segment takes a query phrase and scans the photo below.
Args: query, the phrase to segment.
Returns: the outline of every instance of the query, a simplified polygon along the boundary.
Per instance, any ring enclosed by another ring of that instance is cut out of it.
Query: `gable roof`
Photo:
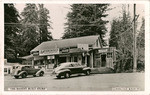
[[[36,47],[32,50],[30,51],[33,52],[34,51],[45,50],[57,48],[73,47],[77,46],[77,44],[87,44],[91,45],[95,43],[99,36],[97,35],[93,35],[95,36],[87,36],[75,38],[67,39],[58,40],[48,41],[42,43]]]

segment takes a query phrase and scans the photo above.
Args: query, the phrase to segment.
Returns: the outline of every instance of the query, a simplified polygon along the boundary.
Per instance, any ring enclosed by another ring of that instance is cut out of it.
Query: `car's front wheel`
[[[90,75],[90,71],[88,70],[86,70],[85,73],[86,75]]]
[[[43,76],[44,74],[44,72],[40,72],[39,76]]]
[[[70,76],[70,73],[68,72],[66,72],[64,77],[67,78],[71,77]]]
[[[26,78],[27,75],[24,73],[22,74],[22,78]]]

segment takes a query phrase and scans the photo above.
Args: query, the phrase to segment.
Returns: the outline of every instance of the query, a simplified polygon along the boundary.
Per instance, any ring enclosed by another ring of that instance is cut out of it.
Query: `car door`
[[[77,73],[76,66],[74,64],[70,64],[68,68],[66,69],[68,69],[72,72],[70,73],[73,74]]]
[[[31,75],[36,74],[37,71],[39,71],[38,67],[37,70],[35,67],[31,66],[30,69],[30,74],[33,74]]]
[[[83,71],[83,66],[78,63],[77,64],[77,73],[82,73]]]
[[[71,68],[72,73],[75,74],[80,73],[81,69],[81,67],[76,63],[71,64],[74,66]]]

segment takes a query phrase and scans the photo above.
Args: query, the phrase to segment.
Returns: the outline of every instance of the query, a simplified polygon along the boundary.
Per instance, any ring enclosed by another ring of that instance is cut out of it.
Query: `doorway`
[[[102,54],[101,57],[101,63],[102,61],[101,67],[105,67],[106,65],[106,54]]]

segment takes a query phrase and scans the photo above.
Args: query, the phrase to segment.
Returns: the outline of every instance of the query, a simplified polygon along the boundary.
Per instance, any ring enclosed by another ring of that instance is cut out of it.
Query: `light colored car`
[[[44,71],[43,68],[34,68],[34,66],[28,65],[20,65],[22,66],[18,66],[14,73],[14,77],[17,78],[22,77],[20,78],[25,78],[29,75],[33,75],[34,77],[37,76],[43,76],[44,75]]]
[[[53,74],[55,74],[57,78],[61,78],[63,75],[66,79],[67,78],[71,77],[72,74],[85,73],[83,74],[89,75],[91,71],[90,67],[83,66],[80,64],[76,62],[65,62],[67,63],[62,63],[57,67],[54,69]]]

